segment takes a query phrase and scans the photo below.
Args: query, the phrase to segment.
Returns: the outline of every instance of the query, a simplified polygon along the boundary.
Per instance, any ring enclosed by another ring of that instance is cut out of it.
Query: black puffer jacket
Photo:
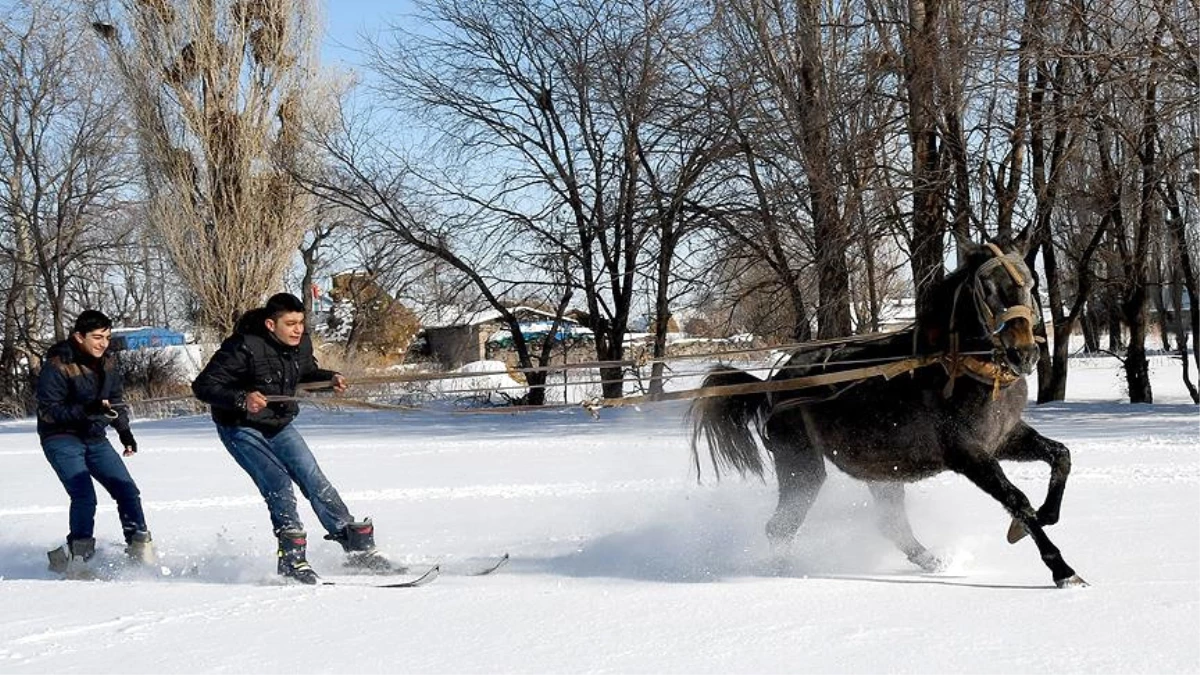
[[[310,338],[306,333],[297,348],[282,344],[267,331],[264,325],[265,315],[261,309],[246,314],[239,323],[234,335],[225,340],[192,385],[195,396],[210,405],[213,421],[224,426],[249,426],[271,435],[286,427],[298,415],[298,404],[293,401],[271,403],[258,413],[250,414],[245,410],[245,397],[250,392],[257,391],[267,396],[294,396],[298,383],[331,380],[335,372],[318,368]]]
[[[123,436],[129,435],[129,419],[127,409],[120,405],[123,401],[123,381],[114,356],[107,352],[97,361],[75,348],[69,339],[58,343],[49,349],[43,361],[37,385],[37,431],[41,438],[68,433],[83,438],[95,438],[104,436],[107,427],[111,425]],[[106,399],[119,415],[111,421],[100,414],[88,416],[84,406]]]

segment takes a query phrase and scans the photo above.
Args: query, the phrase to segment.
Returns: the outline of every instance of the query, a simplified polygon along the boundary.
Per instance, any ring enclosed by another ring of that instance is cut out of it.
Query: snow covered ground
[[[678,405],[605,411],[597,422],[578,410],[515,415],[304,410],[298,424],[356,515],[375,518],[380,545],[405,561],[443,561],[446,574],[427,588],[404,590],[274,585],[273,541],[266,512],[250,481],[224,452],[207,417],[135,422],[141,453],[130,460],[163,561],[178,570],[196,566],[195,576],[153,579],[130,574],[114,582],[58,582],[45,569],[45,554],[66,532],[66,497],[43,458],[30,421],[0,424],[0,673],[375,672],[705,672],[1085,672],[1200,673],[1200,427],[1171,360],[1156,358],[1154,406],[1124,405],[1114,360],[1073,361],[1070,402],[1031,408],[1026,418],[1042,432],[1071,446],[1074,462],[1062,518],[1049,532],[1090,588],[1055,590],[1029,539],[1010,547],[1003,539],[1009,519],[997,504],[957,476],[945,474],[909,488],[910,513],[919,538],[953,562],[950,571],[930,575],[915,570],[874,530],[874,514],[865,487],[833,471],[782,574],[770,568],[762,528],[775,503],[771,482],[694,480]],[[1007,464],[1008,473],[1038,504],[1045,492],[1045,465]],[[120,531],[111,502],[102,496],[96,535],[114,556]],[[512,553],[510,566],[481,579],[454,573],[501,552]],[[319,573],[337,572],[337,549],[313,534],[310,557]],[[318,524],[305,505],[301,512],[313,532]]]

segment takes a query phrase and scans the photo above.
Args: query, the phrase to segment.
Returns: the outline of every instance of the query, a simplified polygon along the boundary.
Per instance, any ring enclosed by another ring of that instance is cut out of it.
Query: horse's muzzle
[[[1011,371],[1019,375],[1031,375],[1036,368],[1040,355],[1036,344],[1028,347],[1009,347],[1004,350],[1004,355],[1006,364]]]

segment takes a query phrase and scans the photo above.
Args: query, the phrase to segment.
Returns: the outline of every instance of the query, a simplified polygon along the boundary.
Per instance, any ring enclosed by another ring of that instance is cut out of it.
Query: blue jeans
[[[255,429],[241,426],[226,426],[217,424],[218,435],[228,451],[254,482],[267,505],[275,532],[287,529],[304,529],[297,511],[297,504],[292,485],[293,480],[308,500],[325,530],[331,534],[337,533],[352,522],[353,518],[337,491],[324,475],[311,451],[300,434],[290,424],[270,437]]]
[[[123,531],[127,536],[133,532],[147,530],[140,498],[140,492],[121,458],[104,436],[84,438],[68,434],[59,434],[42,439],[41,444],[44,453],[70,497],[68,541],[93,537],[97,498],[92,479],[98,481],[115,501]]]

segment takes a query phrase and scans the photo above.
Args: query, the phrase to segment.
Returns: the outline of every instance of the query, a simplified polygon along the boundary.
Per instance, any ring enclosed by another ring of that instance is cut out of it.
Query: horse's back
[[[768,436],[781,433],[786,428],[802,427],[807,440],[841,470],[856,478],[873,481],[914,481],[945,471],[949,452],[981,452],[992,454],[1019,423],[1027,394],[1023,380],[1003,390],[998,400],[993,400],[991,387],[964,377],[957,380],[950,396],[946,396],[947,374],[935,364],[886,380],[877,375],[849,384],[820,388],[820,396],[803,390],[776,398],[766,426]],[[858,366],[853,361],[869,361],[890,347],[887,343],[840,353],[841,358],[831,362],[829,354],[804,354],[790,362],[826,363],[818,368],[804,368],[807,374],[848,370]]]

